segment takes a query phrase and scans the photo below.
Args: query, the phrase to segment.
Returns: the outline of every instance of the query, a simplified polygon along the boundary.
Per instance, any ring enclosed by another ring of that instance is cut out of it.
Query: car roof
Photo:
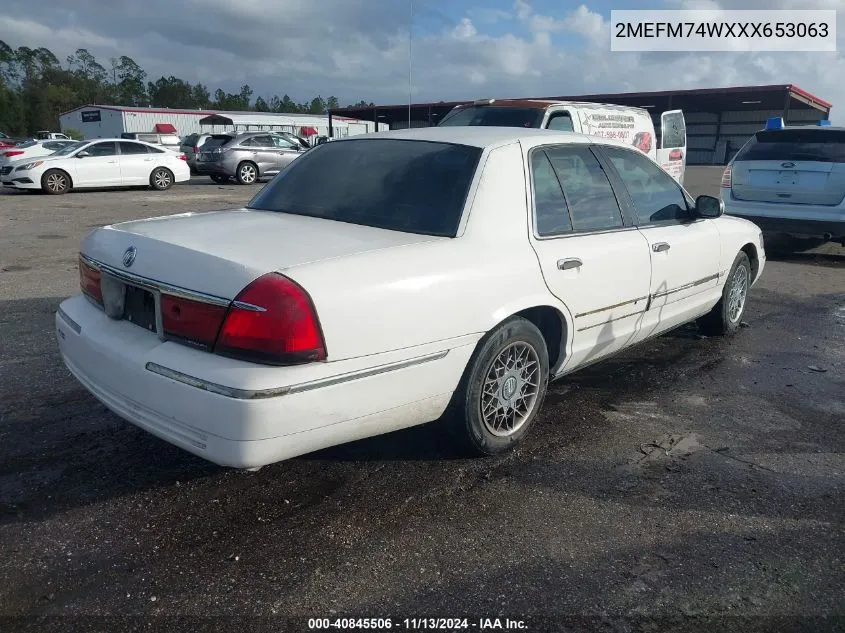
[[[517,142],[531,146],[552,143],[572,144],[585,143],[595,143],[624,146],[624,143],[609,139],[584,135],[579,133],[530,128],[484,126],[447,126],[406,129],[352,136],[333,140],[343,142],[359,139],[393,139],[425,141],[457,144],[483,148],[492,148]]]

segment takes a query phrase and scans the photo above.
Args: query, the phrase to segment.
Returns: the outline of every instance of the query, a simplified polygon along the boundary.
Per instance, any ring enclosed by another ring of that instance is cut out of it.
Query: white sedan
[[[169,442],[221,465],[253,468],[334,445],[443,418],[454,424],[474,451],[494,455],[517,445],[535,420],[549,381],[694,319],[708,333],[735,333],[743,317],[748,290],[763,272],[765,256],[759,228],[744,220],[724,216],[721,201],[706,195],[695,200],[644,154],[617,142],[569,133],[489,127],[452,127],[395,131],[319,144],[276,177],[245,208],[127,222],[95,230],[83,241],[79,263],[82,294],[63,301],[55,319],[59,347],[67,367],[90,392],[118,415]]]
[[[28,159],[50,155],[62,149],[67,146],[76,143],[72,140],[29,140],[12,147],[4,149],[0,149],[0,167],[7,164]]]
[[[75,142],[48,156],[32,159],[28,158],[0,167],[0,180],[4,186],[17,189],[39,189],[49,194],[64,194],[72,189],[120,187],[147,185],[157,190],[167,190],[175,183],[190,180],[190,172],[184,155],[143,142],[117,139],[99,139],[94,141]]]

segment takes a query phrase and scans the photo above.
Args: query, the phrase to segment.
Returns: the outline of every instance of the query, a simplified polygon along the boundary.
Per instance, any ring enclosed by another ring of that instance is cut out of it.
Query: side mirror
[[[723,200],[713,196],[705,195],[701,195],[696,198],[695,205],[695,211],[697,216],[703,218],[717,218],[723,215],[725,211],[725,206]]]
[[[76,158],[83,158],[91,156],[89,152],[85,150],[82,150],[75,155]]]

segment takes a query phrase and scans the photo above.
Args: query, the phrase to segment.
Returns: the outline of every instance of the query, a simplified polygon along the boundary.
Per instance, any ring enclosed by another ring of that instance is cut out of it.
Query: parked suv
[[[308,149],[286,135],[269,132],[248,132],[246,133],[214,134],[203,145],[195,163],[195,168],[198,173],[209,175],[215,182],[224,183],[233,177],[240,185],[254,184],[261,178],[274,176]]]
[[[202,133],[195,133],[184,137],[181,142],[180,151],[185,154],[187,161],[192,173],[196,173],[196,162],[200,149],[207,140],[211,138],[212,134]]]
[[[120,138],[132,140],[136,140],[152,144],[180,153],[179,149],[181,141],[179,136],[175,134],[159,133],[122,133]]]
[[[765,129],[758,132],[739,151],[725,169],[721,184],[721,197],[725,204],[727,214],[751,220],[762,229],[768,241],[773,237],[775,243],[797,245],[802,241],[835,241],[845,246],[845,128],[829,126],[828,121],[815,125],[785,127],[780,117],[768,121]]]

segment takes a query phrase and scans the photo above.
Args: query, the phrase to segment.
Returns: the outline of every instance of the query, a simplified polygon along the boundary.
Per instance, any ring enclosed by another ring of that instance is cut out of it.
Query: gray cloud
[[[299,101],[317,94],[338,96],[343,104],[363,99],[384,103],[405,103],[408,92],[408,4],[398,0],[288,0],[276,3],[265,0],[149,0],[145,3],[98,0],[77,1],[70,11],[62,0],[40,0],[38,13],[23,4],[10,4],[0,16],[0,38],[15,46],[47,46],[61,58],[83,46],[103,60],[124,54],[134,57],[153,78],[170,74],[230,90],[249,82],[257,95],[288,94]],[[769,54],[622,54],[609,52],[609,24],[585,6],[540,16],[527,1],[518,0],[508,12],[483,7],[483,0],[414,0],[413,84],[415,100],[446,100],[490,96],[515,96],[668,89],[748,84],[793,83],[835,102],[845,102],[845,89],[838,78],[845,75],[845,60],[841,53]],[[673,8],[720,6],[727,8],[832,8],[843,0],[721,0],[666,0],[665,6]],[[505,24],[520,25],[519,34],[490,35],[487,30]],[[559,37],[568,39],[565,47],[559,46]]]

